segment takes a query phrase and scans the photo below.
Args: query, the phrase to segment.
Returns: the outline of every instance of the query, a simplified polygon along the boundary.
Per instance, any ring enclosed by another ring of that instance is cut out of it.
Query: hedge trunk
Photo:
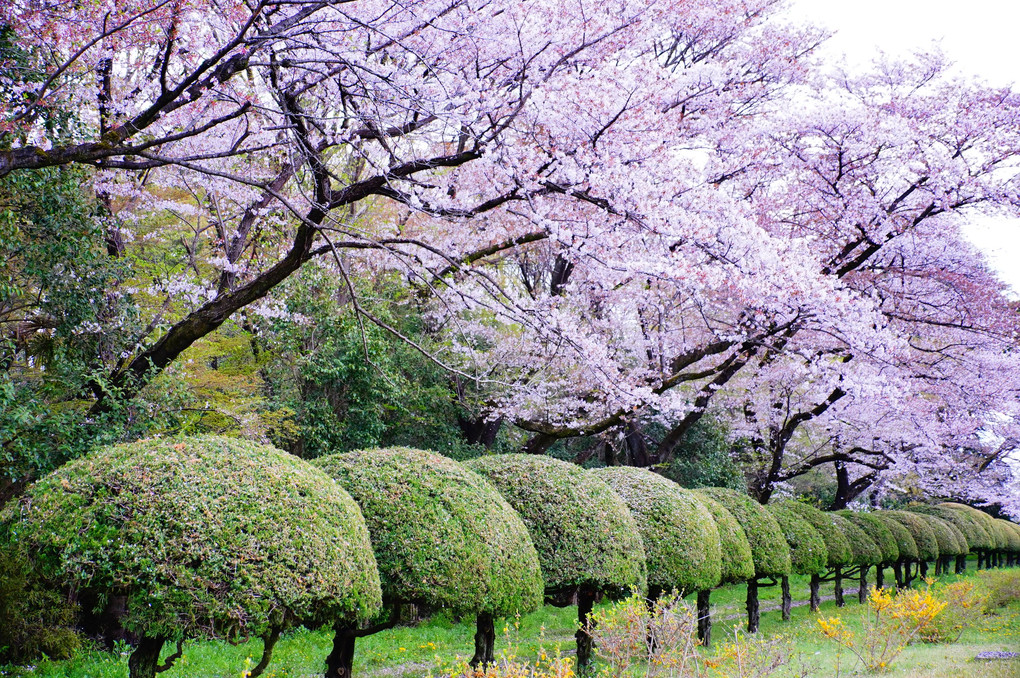
[[[791,617],[792,603],[792,599],[790,591],[789,576],[781,576],[781,583],[782,603],[781,608],[783,621],[789,621]]]
[[[356,637],[355,629],[348,627],[337,627],[332,650],[326,660],[326,678],[351,678]]]
[[[747,587],[746,606],[748,618],[748,624],[747,628],[749,633],[755,633],[759,630],[760,614],[758,592],[758,581],[755,577],[747,581]]]
[[[165,641],[164,637],[154,637],[142,636],[129,659],[129,678],[154,678],[159,664],[159,656]]]
[[[816,574],[812,574],[810,581],[810,596],[809,600],[810,604],[810,608],[812,612],[818,612],[820,604],[820,577]]]
[[[842,567],[837,565],[834,569],[834,596],[837,607],[844,607],[845,605],[843,586]]]
[[[588,630],[589,616],[593,609],[596,593],[594,589],[583,585],[578,592],[578,618],[579,628],[575,635],[578,673],[585,672],[590,668],[593,644],[593,640]]]
[[[475,653],[469,663],[473,668],[481,665],[483,669],[494,663],[494,654],[495,634],[493,614],[482,612],[476,616],[476,632],[474,637],[475,645]]]
[[[699,640],[701,640],[703,646],[708,647],[711,641],[711,630],[712,626],[710,612],[710,598],[711,590],[706,589],[698,592],[697,597],[698,633]]]
[[[967,560],[967,555],[958,555],[956,557],[955,570],[956,574],[961,574],[966,572]]]
[[[867,574],[870,567],[862,565],[859,571],[859,578],[858,599],[860,604],[864,604],[867,600],[868,590]]]

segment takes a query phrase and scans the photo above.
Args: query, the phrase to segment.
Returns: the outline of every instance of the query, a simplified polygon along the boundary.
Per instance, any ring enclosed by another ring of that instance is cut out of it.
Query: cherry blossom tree
[[[354,277],[396,270],[427,305],[431,332],[450,349],[434,357],[474,393],[479,419],[464,428],[486,432],[486,422],[506,421],[531,434],[525,449],[540,453],[558,439],[624,435],[644,464],[670,461],[687,431],[719,401],[736,403],[771,451],[829,431],[828,460],[845,464],[972,445],[1012,426],[1011,381],[1013,369],[1011,314],[962,248],[957,223],[969,213],[1017,214],[1018,95],[950,78],[937,56],[881,65],[863,78],[829,72],[812,59],[822,33],[780,21],[780,0],[467,1],[316,1],[95,3],[81,7],[15,0],[0,9],[0,18],[24,56],[7,64],[0,114],[0,176],[69,164],[95,168],[91,188],[107,212],[106,250],[111,257],[145,257],[155,241],[173,264],[131,293],[155,310],[91,391],[94,413],[135,392],[235,314],[282,312],[271,291],[305,264],[328,269],[360,318],[397,333],[357,299]],[[72,114],[58,134],[45,122],[58,111]],[[654,441],[641,436],[645,421],[664,429]],[[877,423],[882,424],[881,449],[866,435]]]

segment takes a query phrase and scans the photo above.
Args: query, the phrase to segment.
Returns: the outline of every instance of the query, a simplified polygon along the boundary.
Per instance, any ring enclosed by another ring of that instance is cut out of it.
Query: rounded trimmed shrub
[[[882,553],[879,547],[870,537],[867,532],[842,516],[834,513],[827,514],[832,518],[837,526],[846,536],[851,548],[852,559],[851,563],[855,565],[866,566],[876,565],[882,562]]]
[[[522,519],[494,488],[480,476],[447,457],[427,451],[403,448],[356,451],[317,458],[313,461],[352,496],[364,514],[379,570],[383,598],[387,603],[412,602],[432,607],[444,607],[456,614],[485,612],[499,617],[534,610],[542,604],[543,585],[537,553]]]
[[[802,502],[788,501],[784,503],[797,512],[813,526],[821,535],[825,543],[828,557],[827,566],[831,568],[847,566],[853,563],[854,555],[853,551],[845,533],[836,523],[833,514],[825,512]]]
[[[744,581],[754,576],[754,566],[750,544],[740,524],[729,510],[720,503],[706,494],[696,494],[697,498],[711,513],[716,524],[720,538],[722,561],[722,584]]]
[[[823,572],[826,566],[828,556],[824,541],[819,532],[796,511],[780,502],[765,506],[779,524],[790,549],[793,574],[819,574]]]
[[[718,530],[710,512],[691,492],[647,469],[615,466],[588,471],[606,482],[626,503],[638,526],[643,541],[647,564],[649,588],[660,592],[676,589],[682,592],[709,590],[721,582],[721,548]]]
[[[1020,553],[1020,525],[1003,519],[1003,528],[1012,532],[1015,539],[1011,538],[1010,541],[1012,545],[1013,553]]]
[[[917,560],[919,555],[918,547],[911,533],[902,523],[891,516],[887,515],[888,511],[877,511],[869,514],[879,520],[890,530],[896,540],[900,561]]]
[[[966,539],[969,550],[973,551],[986,550],[992,548],[993,540],[984,525],[982,520],[976,517],[969,512],[958,510],[942,504],[937,506],[921,505],[915,505],[910,509],[921,512],[929,512],[953,523],[963,534]]]
[[[964,555],[970,552],[971,537],[974,533],[974,522],[960,513],[944,507],[921,504],[913,504],[908,507],[910,511],[924,515],[932,516],[942,521],[953,535],[956,541],[957,551],[951,555]],[[940,551],[945,555],[950,555],[949,551],[944,551],[940,542]]]
[[[126,595],[127,607],[121,622],[128,631],[150,638],[238,638],[261,635],[293,623],[314,627],[340,620],[354,621],[374,616],[381,604],[379,580],[366,526],[356,503],[323,472],[275,448],[234,439],[213,436],[147,440],[106,448],[63,466],[39,482],[4,512],[0,534],[8,547],[28,554],[35,574],[52,585],[101,598],[114,593]]]
[[[900,558],[899,550],[896,539],[891,531],[884,522],[871,514],[848,511],[840,511],[839,514],[864,531],[876,545],[880,552],[881,556],[879,563],[893,563]]]
[[[698,496],[704,495],[719,502],[730,512],[740,525],[744,532],[750,545],[755,577],[783,576],[790,574],[792,567],[789,548],[778,523],[766,509],[746,495],[726,488],[701,488],[692,492]]]
[[[542,455],[508,454],[484,456],[467,462],[466,466],[486,478],[518,513],[527,527],[537,551],[547,593],[554,594],[586,586],[623,595],[634,588],[646,589],[645,553],[638,527],[626,504],[603,480],[573,464]]]
[[[1020,552],[1020,535],[1014,528],[1014,524],[1006,520],[1000,519],[994,519],[994,526],[998,529],[1000,536],[1000,543],[1006,544],[999,547],[999,550],[1014,553]]]
[[[918,514],[906,511],[891,510],[882,512],[883,514],[899,522],[909,531],[917,547],[917,559],[923,561],[933,561],[939,557],[938,542],[934,531],[929,525],[925,518]]]
[[[992,527],[993,517],[981,510],[967,505],[955,502],[943,502],[937,506],[952,510],[962,514],[968,517],[982,529],[987,536],[987,540],[982,540],[984,545],[980,546],[972,544],[972,548],[984,550],[994,550],[998,548],[997,538]]]
[[[949,524],[941,519],[937,516],[929,514],[918,514],[924,518],[935,534],[940,556],[952,556],[961,555],[967,553],[967,549],[961,543],[961,539],[956,536],[955,528],[951,528]]]

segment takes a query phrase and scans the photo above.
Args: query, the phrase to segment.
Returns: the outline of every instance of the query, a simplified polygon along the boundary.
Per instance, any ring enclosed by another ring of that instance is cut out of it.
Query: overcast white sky
[[[790,0],[790,16],[800,21],[808,21],[836,32],[824,49],[824,55],[834,59],[845,58],[850,67],[863,67],[882,51],[891,56],[905,56],[915,51],[930,48],[937,43],[960,72],[975,76],[994,86],[1020,85],[1020,0]],[[974,223],[967,232],[973,242],[984,251],[1002,279],[1009,283],[1020,297],[1020,221]]]

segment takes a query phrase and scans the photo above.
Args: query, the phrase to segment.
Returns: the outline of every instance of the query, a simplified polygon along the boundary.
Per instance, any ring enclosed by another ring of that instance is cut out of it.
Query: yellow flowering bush
[[[938,643],[952,643],[957,641],[965,629],[975,625],[983,615],[988,599],[988,592],[971,581],[958,581],[935,587],[937,595],[947,603],[946,607],[933,621],[920,632],[920,636],[925,642]]]
[[[889,669],[893,661],[899,656],[909,643],[931,627],[934,621],[947,606],[946,602],[938,599],[929,587],[924,590],[904,590],[895,595],[888,589],[872,589],[864,615],[862,632],[860,637],[844,625],[838,617],[818,618],[818,624],[820,633],[853,653],[868,670],[881,672]]]
[[[695,675],[706,675],[712,678],[763,678],[771,675],[782,667],[789,664],[793,655],[791,640],[782,636],[767,638],[745,633],[735,628],[732,641],[728,641],[719,648],[715,656],[704,659],[704,665],[708,672]]]
[[[697,623],[695,611],[675,592],[664,596],[649,605],[642,595],[635,594],[616,604],[592,614],[589,623],[589,631],[595,642],[597,656],[604,663],[603,675],[613,678],[620,678],[628,673],[632,667],[641,667],[645,676],[657,676],[665,673],[671,676],[697,675],[698,654]]]

